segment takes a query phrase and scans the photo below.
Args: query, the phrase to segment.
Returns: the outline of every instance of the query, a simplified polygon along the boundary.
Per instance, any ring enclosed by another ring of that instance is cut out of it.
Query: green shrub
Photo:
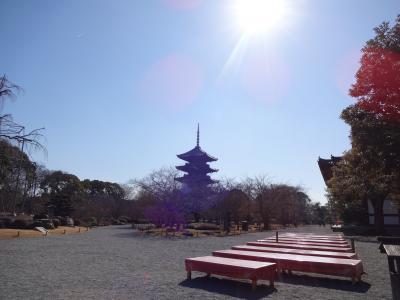
[[[43,227],[46,229],[54,229],[55,227],[52,221],[53,220],[48,219],[45,219],[41,220],[43,223]]]
[[[88,226],[97,226],[98,223],[96,218],[95,217],[91,217],[87,219],[86,218],[86,222]]]
[[[38,220],[34,221],[31,225],[31,229],[35,228],[36,227],[44,227],[44,223],[41,221]]]
[[[29,227],[27,226],[31,223],[26,220],[22,219],[16,219],[12,224],[12,228],[19,229],[25,229]]]
[[[128,217],[126,216],[122,216],[117,219],[122,223],[126,223],[125,224],[127,223],[131,223],[131,219]]]
[[[55,228],[58,228],[59,227],[61,223],[59,219],[55,218],[57,219],[52,219],[52,222]]]
[[[111,220],[111,224],[114,225],[122,225],[122,224],[119,220],[112,218]]]
[[[10,217],[2,217],[0,220],[3,222],[4,226],[4,228],[12,228],[12,225],[14,221],[14,218]]]
[[[62,226],[74,226],[74,220],[72,218],[68,217],[61,217],[60,220]]]
[[[50,217],[46,214],[37,214],[39,215],[34,215],[33,218],[34,220],[47,219]]]
[[[203,230],[219,230],[219,226],[216,225],[211,223],[190,223],[192,224],[188,224],[187,227],[188,229]]]

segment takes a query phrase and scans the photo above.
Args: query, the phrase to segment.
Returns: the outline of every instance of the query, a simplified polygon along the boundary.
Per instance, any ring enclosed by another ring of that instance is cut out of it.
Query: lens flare
[[[169,111],[180,111],[187,107],[197,96],[201,89],[203,81],[202,70],[199,65],[194,62],[191,58],[185,55],[175,54],[171,54],[154,63],[146,72],[140,86],[141,96],[142,100],[161,109],[166,109]]]
[[[237,0],[234,8],[238,24],[241,30],[246,34],[260,34],[268,32],[282,25],[288,12],[288,8],[287,1],[283,0]]]

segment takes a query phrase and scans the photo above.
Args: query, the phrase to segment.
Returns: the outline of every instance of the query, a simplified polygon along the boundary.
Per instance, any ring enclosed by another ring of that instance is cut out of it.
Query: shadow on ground
[[[286,283],[290,284],[306,286],[315,287],[320,287],[345,291],[359,293],[366,293],[371,286],[369,283],[362,281],[354,284],[349,280],[345,280],[333,278],[319,277],[310,276],[301,274],[282,274],[279,279],[278,282]]]
[[[197,289],[201,289],[209,292],[216,293],[232,297],[244,299],[261,299],[275,292],[276,288],[272,288],[264,284],[259,283],[255,291],[252,291],[251,284],[250,282],[245,282],[234,280],[225,279],[213,277],[198,277],[191,280],[186,280],[182,281],[179,285],[184,287]]]

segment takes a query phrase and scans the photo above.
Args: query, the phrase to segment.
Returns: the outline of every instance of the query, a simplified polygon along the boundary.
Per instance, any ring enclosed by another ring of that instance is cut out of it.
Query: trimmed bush
[[[111,224],[114,225],[122,225],[122,223],[118,220],[113,218],[112,220],[111,218]]]
[[[24,229],[28,228],[29,222],[23,219],[16,219],[12,224],[12,228],[19,229]]]
[[[14,228],[12,227],[14,220],[14,218],[10,217],[2,217],[1,219],[0,217],[0,221],[2,221],[4,225],[4,228]]]
[[[126,224],[127,223],[131,223],[131,221],[129,217],[126,216],[122,216],[117,219],[122,223]]]
[[[41,221],[38,220],[34,221],[31,225],[31,229],[35,228],[36,227],[44,227],[44,223]]]
[[[68,217],[65,217],[61,218],[61,225],[64,226],[72,226],[70,227],[74,226],[74,220],[72,218]]]
[[[50,217],[46,214],[37,214],[39,215],[34,215],[33,218],[34,220],[47,219]]]
[[[49,230],[50,229],[54,229],[55,227],[52,221],[48,219],[43,219],[45,220],[42,220],[44,226],[43,226],[44,228]]]
[[[202,230],[219,230],[219,226],[216,225],[211,223],[190,223],[192,224],[188,224],[187,228],[189,229]]]
[[[80,226],[81,225],[81,221],[78,219],[74,219],[74,222],[75,226]]]
[[[132,223],[135,224],[149,224],[150,222],[148,220],[144,219],[136,219],[132,220]]]
[[[57,227],[60,226],[61,223],[59,219],[52,219],[52,222],[55,228],[59,228]]]
[[[95,217],[91,217],[87,219],[86,218],[86,222],[88,226],[97,226],[97,219]]]

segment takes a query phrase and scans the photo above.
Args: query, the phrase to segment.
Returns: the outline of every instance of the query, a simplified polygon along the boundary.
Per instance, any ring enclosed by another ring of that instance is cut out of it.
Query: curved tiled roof
[[[341,161],[342,157],[332,156],[331,154],[331,159],[327,159],[319,158],[318,160],[318,164],[322,175],[326,184],[328,183],[328,182],[332,177],[333,176],[332,171],[332,167],[336,165],[337,163]]]
[[[177,157],[183,160],[190,162],[195,160],[199,160],[207,162],[216,161],[218,159],[208,154],[204,151],[202,150],[200,146],[196,146],[196,147],[189,151],[185,153],[177,155]]]

